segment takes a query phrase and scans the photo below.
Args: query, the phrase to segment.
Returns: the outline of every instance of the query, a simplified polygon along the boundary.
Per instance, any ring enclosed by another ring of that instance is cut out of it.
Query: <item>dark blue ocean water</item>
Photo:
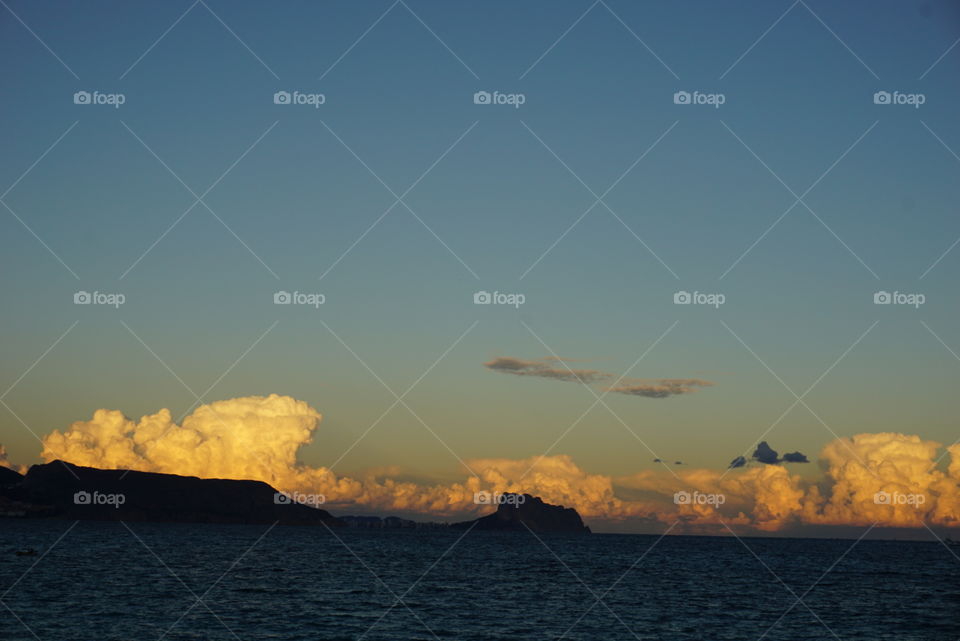
[[[458,542],[461,532],[336,530],[336,536],[319,528],[156,524],[96,523],[80,522],[56,543],[71,522],[0,520],[0,637],[3,641],[106,640],[231,640],[406,639],[481,640],[566,639],[799,640],[804,639],[957,641],[960,636],[960,561],[938,543],[863,541],[851,549],[852,540],[749,539],[626,535],[558,536],[471,532]],[[45,557],[16,557],[14,549],[33,546]]]

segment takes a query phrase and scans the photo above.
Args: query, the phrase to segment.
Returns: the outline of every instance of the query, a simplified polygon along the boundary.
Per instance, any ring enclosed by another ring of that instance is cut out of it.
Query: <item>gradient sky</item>
[[[716,386],[667,400],[607,395],[610,408],[663,458],[717,469],[749,448],[795,399],[776,376],[800,395],[863,336],[804,400],[837,435],[896,430],[951,444],[956,439],[957,295],[960,248],[942,256],[960,236],[960,125],[957,121],[960,13],[950,2],[759,2],[734,8],[716,3],[607,3],[525,3],[283,3],[269,7],[210,0],[205,4],[175,3],[11,3],[0,11],[0,82],[4,86],[0,193],[11,210],[0,209],[1,383],[5,403],[39,436],[110,407],[135,418],[167,406],[179,417],[196,402],[181,381],[207,401],[274,392],[305,400],[325,416],[304,461],[329,466],[395,400],[334,335],[332,329],[393,390],[401,394],[467,330],[477,323],[404,400],[459,456],[523,458],[541,453],[595,400],[590,392],[571,383],[498,374],[482,366],[497,355],[531,359],[557,354],[618,376],[677,322],[631,373],[642,378],[704,378]],[[455,458],[402,406],[396,408],[336,468],[342,474],[395,464],[414,477],[463,478]],[[652,454],[603,407],[597,407],[556,447],[590,472],[618,475],[653,467]],[[815,454],[833,435],[806,408],[796,407],[765,438],[777,449]],[[15,462],[36,463],[41,445],[10,411],[0,407],[0,439]],[[271,295],[278,289],[325,294],[323,307],[275,306]],[[924,293],[923,307],[874,306],[872,293],[881,290]],[[522,308],[473,305],[474,290],[524,293]],[[673,291],[723,292],[722,308],[673,305]],[[269,129],[269,133],[209,192],[199,204],[143,255],[196,199],[145,145],[199,196]],[[673,125],[671,130],[605,197],[599,204],[530,270],[526,271],[589,207],[603,192]],[[74,291],[123,292],[122,308],[73,305]],[[321,108],[272,104],[277,90],[325,93]],[[122,108],[72,104],[78,90],[124,93]],[[673,104],[677,90],[724,93],[722,108]],[[522,108],[473,104],[477,90],[525,94]],[[872,104],[879,90],[925,94],[923,107]],[[374,174],[400,195],[469,130],[409,193],[400,204],[343,256],[396,199]],[[796,199],[849,150],[808,195],[794,208],[733,269],[729,269]],[[71,331],[24,376],[20,376],[77,320]],[[70,127],[69,133],[31,170],[33,163]]]

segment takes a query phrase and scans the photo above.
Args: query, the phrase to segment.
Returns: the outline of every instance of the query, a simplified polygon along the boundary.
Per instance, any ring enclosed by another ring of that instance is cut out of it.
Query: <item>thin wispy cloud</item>
[[[572,368],[566,364],[575,360],[551,356],[537,359],[523,359],[511,357],[498,357],[484,364],[487,368],[498,372],[520,376],[529,376],[587,384],[604,382],[613,380],[615,384],[604,391],[648,398],[664,398],[692,393],[703,387],[714,386],[713,382],[701,379],[693,378],[634,379],[618,378],[615,374],[594,369]]]

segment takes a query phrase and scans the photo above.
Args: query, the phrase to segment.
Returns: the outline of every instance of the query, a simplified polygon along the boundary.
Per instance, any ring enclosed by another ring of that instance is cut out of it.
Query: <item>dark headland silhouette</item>
[[[575,509],[545,503],[539,498],[526,494],[522,495],[502,495],[508,498],[516,496],[524,497],[523,501],[507,500],[500,503],[495,513],[470,521],[453,524],[449,527],[456,529],[471,529],[483,531],[512,531],[546,533],[590,534],[590,530],[584,523]]]
[[[211,523],[234,524],[278,523],[286,525],[319,525],[338,526],[343,524],[324,510],[278,499],[278,491],[262,481],[213,479],[134,471],[108,470],[77,466],[59,460],[46,464],[32,466],[19,482],[0,488],[0,512],[10,516],[58,517],[72,519]]]
[[[385,529],[427,529],[446,528],[446,524],[416,522],[395,517],[335,517],[325,510],[291,500],[265,482],[250,480],[205,479],[168,474],[84,467],[58,461],[32,466],[25,475],[0,466],[0,516],[141,522],[145,521],[234,524],[324,525]],[[523,500],[501,503],[495,513],[470,521],[451,524],[450,528],[493,531],[589,533],[576,510],[548,504],[526,493]]]

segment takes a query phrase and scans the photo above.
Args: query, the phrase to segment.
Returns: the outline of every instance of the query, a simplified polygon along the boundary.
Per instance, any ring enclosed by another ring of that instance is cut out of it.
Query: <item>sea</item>
[[[581,536],[440,530],[372,530],[314,527],[172,524],[3,519],[0,523],[0,641],[285,640],[590,640],[729,640],[958,641],[960,637],[960,558],[938,542],[667,536],[600,534]],[[35,556],[15,554],[33,547]]]

